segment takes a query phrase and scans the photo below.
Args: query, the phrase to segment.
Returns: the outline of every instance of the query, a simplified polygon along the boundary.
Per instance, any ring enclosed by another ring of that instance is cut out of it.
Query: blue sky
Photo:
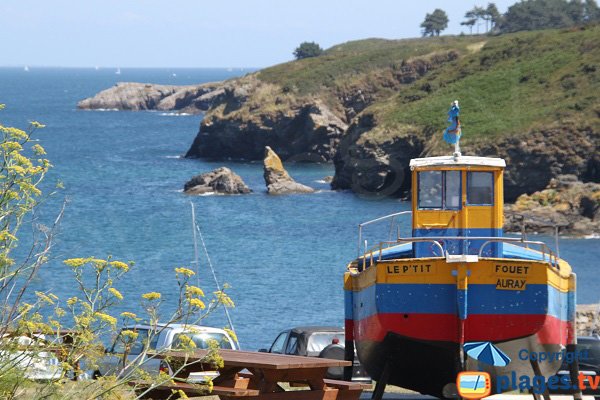
[[[188,0],[0,0],[0,66],[55,66],[78,67],[98,66],[141,67],[262,67],[290,60],[294,49],[301,41],[315,41],[325,48],[345,41],[371,37],[395,39],[420,36],[420,24],[426,14],[439,7],[448,13],[450,22],[445,34],[457,34],[468,29],[459,25],[466,11],[475,5],[486,6],[488,1],[462,1],[424,0],[412,1],[390,0],[305,0],[301,1],[267,0],[220,0],[214,1]],[[499,0],[494,2],[502,13],[517,0]]]

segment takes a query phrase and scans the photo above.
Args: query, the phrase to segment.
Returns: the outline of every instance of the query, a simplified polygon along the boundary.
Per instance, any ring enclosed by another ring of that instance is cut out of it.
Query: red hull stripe
[[[468,317],[465,321],[465,341],[504,341],[536,334],[540,343],[545,344],[566,344],[568,339],[568,332],[573,329],[570,322],[560,320],[552,316],[536,315],[504,315],[494,314],[490,315],[476,314]],[[373,341],[382,341],[388,332],[393,332],[400,335],[420,340],[453,342],[458,344],[458,328],[459,320],[456,315],[446,314],[378,314],[358,321],[346,320],[346,328],[354,327],[353,338],[358,341],[366,340]]]

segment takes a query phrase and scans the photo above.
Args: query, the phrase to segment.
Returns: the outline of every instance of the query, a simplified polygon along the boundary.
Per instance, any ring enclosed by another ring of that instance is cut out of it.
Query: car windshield
[[[231,343],[226,335],[222,333],[214,332],[212,333],[179,333],[174,336],[172,347],[175,348],[180,348],[189,347],[190,340],[194,343],[194,347],[200,349],[206,349],[210,347],[211,342],[214,342],[217,347],[224,349],[232,349]]]
[[[309,336],[307,347],[307,353],[320,353],[324,348],[332,343],[334,339],[338,339],[339,343],[344,343],[344,332],[315,332]]]
[[[128,349],[128,355],[139,355],[143,350],[147,343],[149,350],[155,349],[158,337],[158,334],[154,333],[151,335],[149,329],[124,329],[119,335],[114,343],[112,353],[120,354],[125,352],[126,348]],[[150,344],[148,342],[150,336]]]
[[[581,341],[577,344],[577,348],[578,352],[587,351],[587,355],[588,357],[580,359],[580,363],[582,363],[595,366],[600,367],[600,340],[595,340],[593,341]]]

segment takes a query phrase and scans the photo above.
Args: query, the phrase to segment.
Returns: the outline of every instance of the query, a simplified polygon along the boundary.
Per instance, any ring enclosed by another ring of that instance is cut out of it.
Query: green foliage
[[[421,24],[422,32],[423,36],[439,36],[441,32],[447,28],[449,21],[446,12],[440,9],[436,9],[430,14],[426,14],[425,20]]]
[[[323,49],[317,43],[313,42],[303,42],[295,49],[293,53],[296,59],[301,59],[313,57],[317,57],[323,53]]]
[[[141,355],[133,360],[127,360],[127,350],[123,355],[123,373],[117,377],[104,377],[98,380],[78,383],[70,382],[68,378],[82,374],[80,367],[83,361],[87,368],[93,368],[98,358],[105,355],[101,337],[115,336],[120,323],[130,325],[142,320],[152,326],[157,326],[159,319],[167,325],[172,323],[195,324],[205,318],[218,306],[233,307],[234,303],[224,291],[215,292],[208,301],[201,289],[189,283],[195,272],[183,267],[174,269],[179,295],[176,311],[170,316],[161,315],[160,308],[162,302],[160,293],[148,292],[139,299],[126,299],[129,304],[134,301],[140,304],[145,313],[141,318],[130,312],[114,315],[114,307],[125,302],[123,294],[115,287],[125,279],[133,264],[107,258],[102,260],[94,257],[68,259],[63,263],[72,271],[73,285],[79,288],[79,295],[64,300],[49,292],[32,292],[31,283],[39,269],[46,265],[53,240],[53,234],[62,214],[62,209],[53,227],[33,226],[36,233],[32,247],[18,259],[13,254],[18,242],[19,230],[25,221],[35,214],[36,207],[44,198],[40,186],[44,177],[51,166],[49,161],[42,156],[46,154],[41,144],[32,144],[32,133],[44,125],[33,121],[27,131],[0,125],[0,156],[3,162],[0,169],[0,303],[0,399],[25,398],[29,399],[134,398],[133,392],[127,388],[128,382],[134,379],[147,381],[155,386],[171,380],[171,376],[151,376],[140,367],[155,355],[149,354],[150,336]],[[32,363],[43,364],[52,375],[48,382],[32,382],[31,367]],[[207,356],[209,360],[219,359],[215,350]],[[34,300],[27,303],[23,300],[27,295]],[[122,337],[134,339],[135,332]],[[130,340],[123,347],[132,346]]]
[[[504,33],[528,30],[535,30],[553,28],[561,28],[579,25],[585,23],[596,22],[600,20],[600,14],[595,0],[586,0],[584,4],[581,0],[574,0],[570,1],[562,0],[526,0],[515,4],[508,8],[499,30]]]
[[[460,99],[462,113],[463,141],[487,140],[498,136],[523,134],[532,129],[546,127],[562,122],[571,126],[579,124],[600,127],[600,104],[596,95],[600,89],[600,25],[586,30],[568,31],[551,30],[507,35],[491,38],[481,50],[461,58],[456,64],[446,65],[408,86],[398,94],[367,109],[376,116],[378,123],[377,141],[385,141],[402,134],[400,126],[413,126],[412,132],[441,132],[446,126],[445,113],[452,99]]]
[[[357,85],[367,85],[375,87],[380,87],[384,85],[386,79],[392,79],[392,74],[402,70],[402,62],[434,53],[447,51],[468,52],[468,47],[480,39],[469,37],[442,37],[434,39],[423,38],[396,40],[372,39],[348,42],[333,47],[327,50],[319,57],[300,60],[281,64],[261,70],[258,74],[259,79],[266,82],[275,84],[294,95],[307,95],[319,92],[324,97],[337,96],[340,92],[344,92]]]
[[[473,25],[477,25],[477,33],[479,33],[479,20],[483,20],[486,25],[485,30],[486,32],[493,31],[496,26],[501,20],[502,16],[494,3],[488,3],[487,9],[479,6],[474,6],[474,8],[466,12],[465,17],[465,21],[461,23],[461,25],[470,27],[470,33],[472,34]]]

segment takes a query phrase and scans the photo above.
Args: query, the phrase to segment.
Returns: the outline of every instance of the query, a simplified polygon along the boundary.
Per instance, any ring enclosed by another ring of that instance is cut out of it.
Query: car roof
[[[226,333],[223,329],[219,328],[210,327],[191,324],[183,324],[177,323],[173,324],[159,323],[155,326],[160,329],[169,329],[181,331],[192,330],[196,330],[200,332]],[[134,325],[125,326],[123,329],[152,329],[155,327],[150,325],[144,324],[136,324]]]
[[[295,333],[299,333],[310,334],[318,332],[337,333],[344,333],[344,329],[339,327],[325,326],[300,326],[291,329],[291,331]]]

